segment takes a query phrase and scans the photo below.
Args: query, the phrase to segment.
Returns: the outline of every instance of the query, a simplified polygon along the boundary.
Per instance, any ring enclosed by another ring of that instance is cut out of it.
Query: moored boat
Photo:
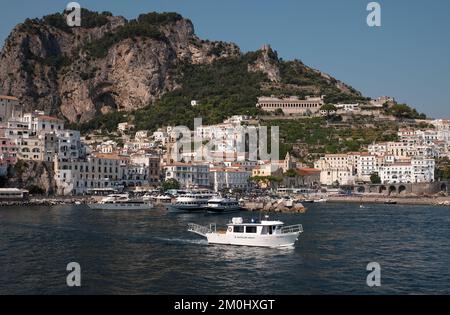
[[[130,199],[127,194],[112,194],[114,195],[109,195],[104,198],[96,203],[92,203],[88,204],[88,208],[95,210],[145,210],[152,209],[153,207],[152,203],[148,201]]]
[[[242,208],[237,200],[233,198],[214,197],[208,201],[207,206],[207,212],[210,213],[219,213],[234,212],[242,210]]]
[[[167,207],[169,212],[195,212],[204,211],[207,209],[208,201],[212,198],[216,196],[216,194],[212,192],[208,191],[190,191],[176,198],[175,202]]]
[[[192,223],[188,224],[188,231],[202,236],[206,238],[209,244],[235,245],[263,247],[280,247],[293,246],[298,239],[299,235],[303,232],[303,228],[301,224],[287,226],[281,221],[270,221],[267,215],[265,220],[257,221],[253,220],[245,223],[242,217],[233,218],[224,230],[217,229],[216,224],[212,224],[208,227]]]

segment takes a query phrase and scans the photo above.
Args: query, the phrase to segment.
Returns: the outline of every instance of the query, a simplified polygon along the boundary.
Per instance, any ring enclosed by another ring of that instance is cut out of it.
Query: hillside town
[[[0,96],[0,177],[14,176],[18,169],[17,165],[24,162],[46,163],[52,169],[56,188],[54,195],[67,196],[111,193],[125,190],[142,191],[161,187],[164,182],[176,183],[179,189],[206,188],[216,191],[245,191],[256,188],[269,189],[304,189],[325,191],[338,188],[360,194],[432,194],[447,191],[447,184],[435,176],[436,160],[450,156],[450,120],[428,120],[429,129],[398,129],[398,141],[378,142],[369,145],[360,152],[348,152],[336,154],[324,154],[311,165],[303,164],[289,152],[280,159],[252,159],[248,149],[239,145],[240,131],[261,124],[257,119],[244,115],[235,115],[216,125],[198,126],[190,134],[201,139],[197,151],[180,152],[178,144],[181,135],[174,126],[167,126],[152,132],[148,130],[135,130],[134,124],[126,122],[118,124],[116,139],[101,134],[82,136],[79,131],[66,129],[64,121],[40,111],[24,112],[20,100],[12,96]],[[286,99],[260,97],[256,106],[267,111],[281,110],[288,114],[316,113],[320,115],[331,114],[323,111],[323,97],[307,97],[304,101],[292,96]],[[335,104],[336,112],[351,112],[365,110],[358,104]],[[370,102],[373,108],[378,108],[394,99],[385,97]],[[208,156],[200,154],[209,149]],[[197,105],[196,101],[192,101],[192,106]]]

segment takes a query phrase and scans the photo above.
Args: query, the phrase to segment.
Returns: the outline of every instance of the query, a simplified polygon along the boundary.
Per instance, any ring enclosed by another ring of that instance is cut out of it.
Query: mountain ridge
[[[200,98],[201,103],[211,105],[213,110],[219,110],[231,101],[239,102],[240,97],[246,99],[245,104],[233,106],[236,112],[251,111],[255,104],[257,95],[294,95],[326,94],[329,101],[341,101],[364,100],[362,94],[339,80],[305,65],[299,60],[283,61],[270,46],[265,45],[259,51],[243,53],[236,44],[219,41],[210,41],[201,39],[195,35],[194,26],[191,21],[176,13],[148,13],[131,20],[105,12],[98,13],[82,9],[82,27],[70,28],[64,22],[64,13],[57,13],[38,19],[28,19],[14,28],[6,40],[0,55],[0,93],[16,96],[24,102],[26,110],[38,109],[63,118],[72,123],[86,123],[101,115],[119,112],[150,112],[165,102],[174,94],[183,93],[183,86],[188,80],[183,72],[190,67],[189,73],[196,77],[198,68],[205,73],[216,70],[228,62],[230,67],[236,67],[234,75],[247,77],[251,82],[252,100],[247,99],[245,92],[234,86],[231,77],[225,84],[216,77],[212,90],[218,93],[217,98],[223,97],[222,102],[211,101],[212,96],[203,91],[197,97],[194,92],[200,87],[186,93],[181,103],[185,108],[190,106],[186,97]],[[221,85],[232,85],[225,93],[216,88]],[[210,82],[203,82],[207,87]]]

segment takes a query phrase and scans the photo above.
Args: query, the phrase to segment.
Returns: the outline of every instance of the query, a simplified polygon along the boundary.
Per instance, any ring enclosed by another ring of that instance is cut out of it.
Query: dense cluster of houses
[[[80,135],[79,131],[65,129],[63,120],[46,115],[39,110],[24,114],[21,104],[17,98],[9,96],[0,96],[0,176],[7,176],[10,168],[20,160],[27,161],[39,161],[53,164],[57,189],[57,193],[62,195],[91,193],[97,190],[115,190],[125,187],[147,185],[151,183],[157,185],[160,181],[160,157],[146,150],[136,150],[129,154],[122,154],[118,152],[111,142],[107,142],[97,148],[88,145]]]
[[[183,188],[211,188],[217,191],[228,189],[245,190],[256,183],[250,179],[276,177],[284,179],[281,184],[309,187],[343,185],[353,185],[371,182],[375,174],[383,184],[398,183],[419,183],[435,181],[435,158],[449,156],[448,146],[450,139],[450,121],[444,120],[431,121],[435,128],[423,130],[399,130],[399,142],[374,143],[368,146],[367,152],[351,152],[343,154],[328,154],[316,161],[313,168],[309,168],[296,161],[289,153],[282,160],[251,158],[251,149],[240,146],[241,128],[251,124],[251,117],[241,115],[230,117],[222,123],[208,126],[198,125],[188,135],[198,142],[195,150],[180,151],[180,131],[170,125],[152,132],[143,130],[135,132],[132,123],[122,123],[118,125],[117,138],[103,137],[81,137],[79,131],[65,129],[64,120],[46,115],[40,111],[24,113],[18,99],[10,96],[0,96],[0,176],[6,176],[10,168],[20,160],[45,162],[53,165],[58,194],[62,195],[95,193],[101,191],[116,191],[127,187],[137,189],[160,185],[163,180],[175,179]],[[301,108],[311,106],[295,100],[289,100]],[[353,110],[354,106],[344,104],[340,110]],[[321,102],[321,99],[309,99],[308,102]],[[268,107],[273,100],[267,99]],[[387,101],[383,98],[379,103]]]
[[[353,185],[359,182],[370,182],[372,175],[376,174],[382,184],[413,183],[425,183],[435,181],[435,162],[437,158],[450,157],[449,147],[450,143],[450,120],[435,120],[430,122],[435,128],[422,130],[414,129],[403,129],[398,132],[398,141],[374,143],[368,146],[368,152],[351,152],[343,154],[328,154],[316,161],[315,168],[321,170],[321,183],[325,185]]]

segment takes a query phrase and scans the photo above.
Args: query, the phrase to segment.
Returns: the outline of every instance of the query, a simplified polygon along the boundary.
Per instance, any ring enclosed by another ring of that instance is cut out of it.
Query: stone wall
[[[405,184],[401,183],[397,184],[375,184],[357,185],[353,188],[355,193],[390,195],[404,195],[408,194],[421,195],[433,195],[441,192],[448,193],[450,185],[450,181],[438,181],[430,183],[413,183]]]

